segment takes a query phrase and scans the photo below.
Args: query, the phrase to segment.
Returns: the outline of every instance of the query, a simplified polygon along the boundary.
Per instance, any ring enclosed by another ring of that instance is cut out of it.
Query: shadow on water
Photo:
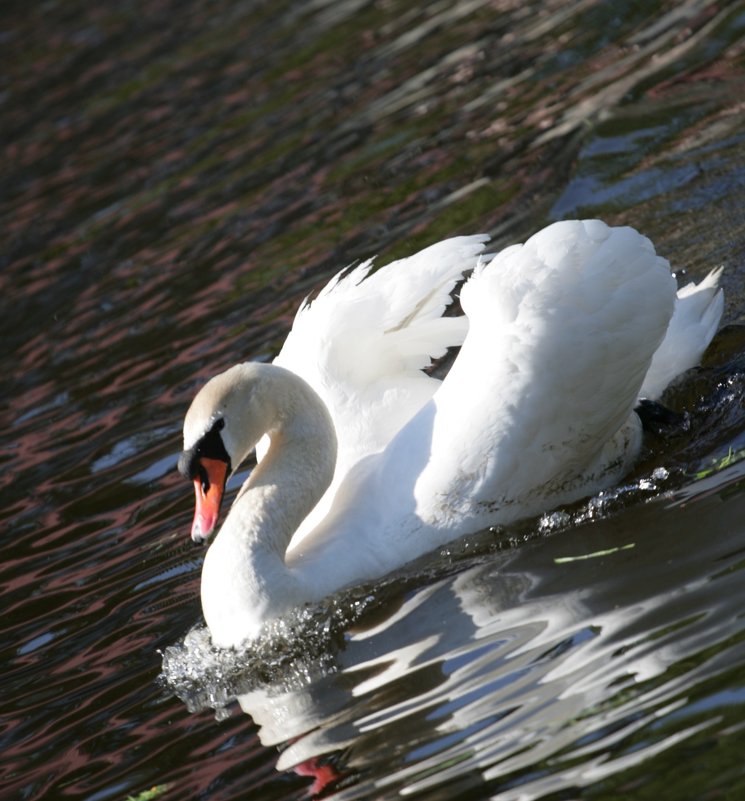
[[[393,2],[157,2],[96,5],[51,0],[33,8],[7,2],[0,13],[2,131],[0,290],[5,301],[0,326],[5,352],[0,411],[4,704],[0,735],[3,791],[11,798],[121,799],[147,791],[175,798],[423,797],[696,799],[745,796],[743,606],[743,341],[745,269],[745,130],[742,111],[745,17],[739,4],[696,0],[652,4],[580,1],[430,3]],[[497,247],[523,239],[553,219],[583,215],[636,226],[687,280],[724,265],[725,324],[703,366],[665,397],[690,425],[654,440],[626,485],[569,508],[458,542],[386,581],[357,588],[287,619],[241,659],[212,653],[199,625],[200,554],[188,542],[191,495],[175,473],[182,416],[199,383],[239,359],[270,359],[278,350],[301,300],[340,267],[375,254],[388,261],[450,235],[487,231]]]

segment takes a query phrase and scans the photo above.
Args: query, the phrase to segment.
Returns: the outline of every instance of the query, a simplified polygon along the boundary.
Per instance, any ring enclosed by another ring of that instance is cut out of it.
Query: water
[[[745,797],[745,680],[743,567],[745,548],[744,409],[745,131],[742,101],[745,7],[738,2],[363,3],[162,2],[94,5],[70,0],[27,6],[9,3],[0,11],[2,137],[0,286],[3,300],[2,449],[3,718],[0,738],[2,798],[124,799],[153,787],[166,798],[385,798],[701,799]],[[200,381],[242,358],[268,359],[279,349],[299,301],[339,267],[376,253],[388,261],[451,234],[488,231],[498,246],[523,239],[553,219],[579,215],[634,224],[690,279],[724,264],[725,326],[705,364],[667,399],[690,414],[690,427],[650,441],[648,453],[624,487],[548,516],[466,539],[380,583],[355,589],[282,623],[239,662],[205,651],[197,596],[202,552],[190,545],[191,490],[174,471],[182,417]]]

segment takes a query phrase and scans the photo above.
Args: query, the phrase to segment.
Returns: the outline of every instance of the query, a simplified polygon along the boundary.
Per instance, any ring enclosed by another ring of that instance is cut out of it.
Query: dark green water
[[[158,785],[173,799],[420,798],[733,800],[745,797],[745,498],[745,336],[745,7],[742,3],[522,2],[140,2],[97,4],[68,2],[7,3],[0,10],[0,143],[0,279],[3,355],[0,452],[2,500],[2,718],[0,722],[0,797],[12,799],[122,799]],[[690,279],[724,264],[725,326],[705,364],[668,397],[670,405],[690,412],[690,429],[656,442],[624,488],[553,516],[474,536],[379,584],[353,590],[280,626],[239,664],[200,654],[200,630],[180,645],[188,629],[200,623],[198,592],[202,552],[190,544],[191,490],[175,472],[183,414],[201,381],[237,361],[275,355],[301,299],[342,266],[376,253],[386,261],[453,234],[489,232],[496,248],[522,239],[557,218],[589,215],[637,227]]]

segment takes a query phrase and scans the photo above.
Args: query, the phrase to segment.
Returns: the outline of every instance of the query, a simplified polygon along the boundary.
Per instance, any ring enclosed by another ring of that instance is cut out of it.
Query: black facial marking
[[[178,472],[187,479],[193,480],[199,477],[205,490],[209,488],[206,472],[200,463],[201,458],[216,459],[225,462],[228,466],[228,473],[232,472],[230,458],[224,445],[220,432],[224,427],[225,423],[223,418],[218,418],[211,427],[197,442],[193,447],[182,452],[178,461]]]

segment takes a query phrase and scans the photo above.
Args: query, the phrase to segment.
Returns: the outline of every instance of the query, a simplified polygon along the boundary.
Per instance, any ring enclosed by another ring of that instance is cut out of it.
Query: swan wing
[[[461,304],[469,319],[469,331],[457,360],[430,403],[398,437],[388,462],[394,472],[397,458],[425,459],[414,489],[418,517],[457,529],[530,514],[546,508],[547,501],[562,503],[585,494],[593,477],[607,485],[614,456],[603,450],[629,419],[651,360],[668,327],[675,299],[675,283],[666,260],[657,256],[651,242],[630,228],[610,228],[598,220],[556,222],[527,241],[502,251],[488,264],[479,267],[462,289]],[[630,435],[617,448],[623,455]]]
[[[306,380],[322,398],[334,421],[338,445],[335,475],[327,492],[299,527],[289,547],[292,552],[328,513],[342,481],[359,461],[382,450],[402,427],[429,401],[441,382],[421,372],[433,359],[444,355],[448,347],[462,344],[469,324],[464,316],[443,317],[453,290],[465,272],[474,269],[488,236],[456,237],[434,245],[410,257],[389,264],[371,274],[372,260],[336,275],[311,302],[305,302],[298,311],[292,329],[275,363],[291,370]],[[256,448],[260,459],[266,449],[266,441]]]
[[[391,263],[371,274],[372,259],[335,276],[311,303],[306,301],[298,311],[292,329],[275,362],[301,376],[318,392],[330,411],[339,437],[339,470],[346,471],[358,458],[381,450],[406,421],[431,397],[440,382],[421,372],[433,359],[444,355],[448,347],[461,345],[467,330],[466,318],[441,316],[450,302],[450,293],[466,271],[472,270],[488,236],[456,237],[433,245],[411,257]]]

